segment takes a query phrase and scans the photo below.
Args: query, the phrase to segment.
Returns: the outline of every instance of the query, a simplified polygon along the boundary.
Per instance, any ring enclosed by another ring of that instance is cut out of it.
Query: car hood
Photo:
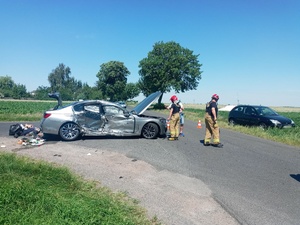
[[[151,94],[147,97],[135,107],[132,109],[131,113],[139,115],[143,113],[150,105],[162,95],[162,93],[158,91],[158,92],[153,93]]]

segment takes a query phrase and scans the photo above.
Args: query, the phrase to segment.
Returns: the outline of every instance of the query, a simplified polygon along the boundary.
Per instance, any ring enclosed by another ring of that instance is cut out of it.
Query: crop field
[[[37,121],[41,119],[43,115],[44,111],[54,108],[57,103],[56,101],[5,101],[1,100],[0,103],[0,121]]]

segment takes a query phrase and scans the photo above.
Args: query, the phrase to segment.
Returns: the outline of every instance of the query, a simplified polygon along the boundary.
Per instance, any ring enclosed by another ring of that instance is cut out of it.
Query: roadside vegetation
[[[128,197],[125,193],[113,193],[106,188],[102,187],[96,182],[86,181],[70,172],[66,167],[57,167],[45,162],[37,161],[10,153],[0,153],[0,224],[21,224],[25,225],[38,224],[81,224],[129,225],[156,225],[160,224],[155,217],[151,219],[147,217],[146,212],[143,208],[139,207],[137,201]]]

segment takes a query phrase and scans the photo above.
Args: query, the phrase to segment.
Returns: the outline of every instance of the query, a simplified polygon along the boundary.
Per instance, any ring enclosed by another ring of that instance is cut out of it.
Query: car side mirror
[[[131,114],[127,111],[125,111],[124,114],[125,117],[129,117],[130,115]]]

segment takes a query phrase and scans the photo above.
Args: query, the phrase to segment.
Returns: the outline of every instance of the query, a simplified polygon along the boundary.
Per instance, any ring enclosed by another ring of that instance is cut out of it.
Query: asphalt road
[[[206,147],[201,143],[204,136],[205,128],[198,129],[196,122],[185,120],[185,136],[178,141],[169,141],[165,139],[148,140],[140,138],[85,138],[68,144],[93,148],[101,148],[146,162],[159,170],[164,170],[202,181],[209,187],[215,200],[241,224],[265,225],[269,224],[292,225],[300,224],[300,149],[227,130],[221,128],[221,142],[225,144],[223,148]],[[10,123],[0,123],[0,136],[7,136]],[[53,142],[59,141],[53,138]]]

